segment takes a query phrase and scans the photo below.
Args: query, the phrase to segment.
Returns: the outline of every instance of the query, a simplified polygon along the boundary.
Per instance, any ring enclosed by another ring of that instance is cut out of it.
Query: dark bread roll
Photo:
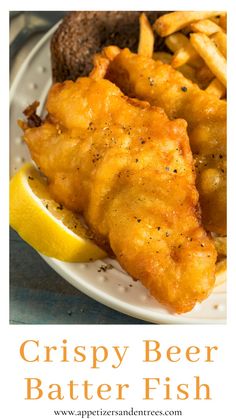
[[[72,12],[67,15],[54,34],[51,43],[51,51],[52,73],[54,82],[61,82],[67,79],[75,80],[79,76],[88,75],[92,68],[93,64],[93,57],[95,53],[100,52],[103,47],[109,45],[116,45],[122,48],[128,47],[136,53],[137,49],[139,36],[139,16],[141,12],[135,11],[82,11],[80,12]],[[149,20],[153,24],[157,17],[166,12],[145,12]],[[163,41],[157,37],[155,48],[158,49]]]

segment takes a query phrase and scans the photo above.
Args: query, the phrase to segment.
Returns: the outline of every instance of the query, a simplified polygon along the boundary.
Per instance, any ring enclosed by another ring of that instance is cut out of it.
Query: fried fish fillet
[[[200,194],[200,201],[202,212],[203,225],[208,230],[222,235],[226,235],[226,102],[202,90],[198,86],[167,64],[139,55],[132,53],[127,49],[123,49],[112,59],[107,71],[106,77],[117,85],[126,95],[147,101],[152,105],[162,107],[170,119],[183,118],[188,122],[188,133],[192,150],[196,159],[197,187]],[[112,50],[111,46],[107,51],[110,60]]]
[[[80,78],[76,82],[68,81],[56,84],[50,90],[47,102],[48,115],[39,127],[25,129],[24,137],[33,159],[47,177],[52,195],[59,202],[71,209],[81,213],[100,243],[108,243],[123,268],[133,277],[141,281],[155,298],[178,313],[189,311],[199,302],[206,298],[212,290],[214,284],[216,253],[213,243],[201,226],[198,211],[198,194],[196,189],[192,155],[186,130],[186,122],[182,120],[169,121],[163,110],[151,106],[147,103],[125,97],[117,87],[107,80],[96,81],[89,78]]]

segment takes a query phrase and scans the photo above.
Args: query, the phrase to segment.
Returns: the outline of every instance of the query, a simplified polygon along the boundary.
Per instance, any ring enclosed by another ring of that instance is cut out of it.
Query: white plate
[[[226,317],[226,291],[225,286],[217,287],[209,298],[189,313],[182,315],[173,315],[167,309],[152,298],[140,282],[134,282],[120,266],[116,261],[108,259],[84,264],[67,263],[43,256],[44,260],[57,272],[75,287],[96,300],[123,313],[130,315],[134,317],[155,323],[184,324],[194,324],[225,323]],[[10,96],[11,100],[10,129],[11,176],[26,161],[31,160],[28,151],[21,139],[21,132],[16,123],[17,119],[22,118],[22,110],[36,99],[40,101],[40,111],[42,111],[45,101],[47,92],[51,84],[50,51],[50,39],[57,25],[45,35],[31,52],[19,71],[11,89]],[[112,264],[113,268],[103,272],[98,268],[107,264]]]

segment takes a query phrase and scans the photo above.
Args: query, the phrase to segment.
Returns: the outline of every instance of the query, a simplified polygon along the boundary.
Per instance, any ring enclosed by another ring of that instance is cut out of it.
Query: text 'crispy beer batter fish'
[[[47,102],[48,115],[39,127],[25,128],[24,138],[30,150],[33,159],[47,177],[53,197],[70,209],[81,212],[100,242],[108,243],[121,265],[132,277],[140,280],[150,291],[154,297],[178,313],[189,311],[198,303],[208,296],[214,285],[216,253],[212,242],[200,224],[198,209],[198,194],[196,189],[192,155],[186,130],[186,122],[182,120],[169,121],[164,111],[147,103],[125,97],[117,87],[107,80],[93,80],[89,78],[80,78],[76,82],[68,81],[56,84],[50,90]]]
[[[170,119],[181,118],[185,119],[188,124],[187,128],[191,147],[196,162],[197,186],[200,196],[203,225],[208,230],[222,235],[226,235],[226,102],[204,91],[169,65],[131,52],[127,49],[122,50],[118,54],[116,46],[112,57],[112,46],[107,50],[108,59],[112,59],[107,71],[106,77],[117,85],[126,95],[147,101],[152,105],[162,107]],[[106,48],[102,54],[106,57]]]

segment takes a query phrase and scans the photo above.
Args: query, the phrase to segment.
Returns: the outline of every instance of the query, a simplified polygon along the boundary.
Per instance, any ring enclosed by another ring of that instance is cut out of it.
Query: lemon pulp
[[[93,242],[90,231],[85,225],[80,216],[67,209],[52,199],[49,192],[46,179],[40,173],[32,164],[27,163],[15,174],[10,183],[10,224],[18,233],[21,237],[38,251],[45,255],[65,261],[72,262],[85,262],[105,257],[106,253]]]

